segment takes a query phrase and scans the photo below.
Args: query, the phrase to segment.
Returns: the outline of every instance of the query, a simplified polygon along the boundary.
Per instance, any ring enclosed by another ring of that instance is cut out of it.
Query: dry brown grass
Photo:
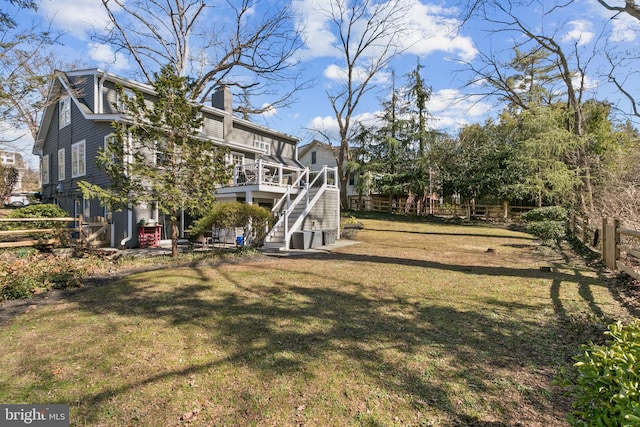
[[[526,234],[497,228],[366,219],[357,244],[331,252],[282,257],[258,257],[241,264],[200,263],[189,267],[155,269],[88,287],[26,313],[0,328],[0,401],[7,403],[70,403],[73,425],[346,425],[397,425],[562,426],[568,403],[550,382],[559,368],[568,364],[579,343],[599,332],[598,324],[632,316],[618,302],[605,277],[570,258],[542,248]]]

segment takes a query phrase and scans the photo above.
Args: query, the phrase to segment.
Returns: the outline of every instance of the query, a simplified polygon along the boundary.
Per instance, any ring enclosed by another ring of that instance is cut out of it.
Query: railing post
[[[619,250],[618,246],[620,238],[619,235],[619,220],[614,220],[612,225],[610,224],[607,218],[603,218],[603,236],[602,243],[603,261],[608,270],[614,271],[617,269],[616,262],[619,257]]]
[[[601,239],[602,243],[602,261],[605,266],[609,265],[608,264],[607,253],[608,239],[609,239],[607,227],[608,223],[608,218],[604,217],[603,216],[601,227],[602,231],[602,235]]]
[[[614,270],[617,269],[617,262],[620,258],[620,220],[618,219],[614,219],[614,223],[613,226],[615,235],[614,242]]]

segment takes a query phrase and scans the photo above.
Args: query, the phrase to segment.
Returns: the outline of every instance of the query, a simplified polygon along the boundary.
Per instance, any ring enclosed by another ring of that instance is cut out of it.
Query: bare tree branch
[[[636,0],[625,0],[625,6],[613,6],[608,2],[604,0],[597,0],[597,2],[608,10],[619,13],[626,13],[636,19],[640,20],[640,5],[636,4]]]
[[[170,63],[182,76],[190,75],[195,78],[194,90],[190,95],[193,100],[204,101],[215,87],[221,84],[236,86],[249,90],[250,95],[268,95],[276,98],[270,104],[275,107],[287,106],[291,101],[293,93],[282,93],[283,85],[278,83],[298,79],[294,54],[302,44],[298,32],[293,26],[290,6],[284,4],[255,12],[262,5],[251,0],[227,0],[212,6],[203,0],[101,0],[111,22],[110,30],[104,35],[97,33],[93,37],[102,42],[111,44],[120,52],[128,52],[148,82],[152,82],[155,70]],[[263,109],[244,106],[243,112],[258,113]],[[305,86],[304,82],[293,85],[293,91]],[[210,19],[215,12],[216,19]]]

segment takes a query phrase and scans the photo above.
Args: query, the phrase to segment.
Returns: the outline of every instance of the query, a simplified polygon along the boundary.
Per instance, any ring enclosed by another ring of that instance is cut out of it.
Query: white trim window
[[[65,175],[65,150],[66,149],[62,148],[58,150],[58,180],[61,181],[65,180],[66,176]]]
[[[270,147],[271,149],[271,147],[269,143],[257,139],[255,140],[254,141],[254,146],[263,151],[265,155],[270,155],[271,153]]]
[[[135,95],[133,90],[129,88],[123,88],[122,95],[119,90],[117,93],[117,110],[120,112],[125,113],[129,110],[124,100],[130,100],[135,99]]]
[[[15,153],[11,152],[0,152],[0,163],[5,164],[15,164]]]
[[[72,178],[83,176],[86,174],[86,142],[87,141],[83,140],[72,145],[71,148],[72,174]]]
[[[227,157],[226,162],[228,166],[238,166],[239,168],[243,166],[245,162],[245,158],[244,154],[235,152],[231,152],[227,154]]]
[[[42,184],[49,184],[50,180],[50,170],[49,166],[50,164],[49,159],[49,155],[45,155],[42,157],[41,172],[41,176]]]
[[[59,99],[59,129],[63,128],[71,123],[71,100],[69,96]]]

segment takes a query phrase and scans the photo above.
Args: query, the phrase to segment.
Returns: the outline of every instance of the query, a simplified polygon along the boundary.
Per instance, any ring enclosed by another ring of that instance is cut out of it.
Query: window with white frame
[[[244,158],[245,160],[244,154],[240,153],[232,152],[227,155],[227,159],[226,161],[227,165],[232,166],[239,166],[239,167],[244,165]]]
[[[86,141],[84,140],[71,145],[71,150],[72,172],[72,177],[77,177],[86,175]]]
[[[315,165],[317,162],[317,153],[316,151],[312,151],[311,154],[311,164]]]
[[[125,101],[127,100],[134,99],[135,95],[133,90],[129,88],[123,88],[122,93],[119,90],[117,93],[117,101],[116,103],[118,112],[127,112],[128,108]]]
[[[0,152],[0,163],[5,164],[14,164],[15,162],[15,153],[11,152]]]
[[[58,150],[58,180],[60,181],[65,180],[65,150],[66,149],[62,148]]]
[[[271,150],[269,149],[271,148],[269,143],[259,140],[255,140],[254,143],[254,147],[256,147],[262,150],[266,155],[270,155]]]
[[[91,217],[91,211],[90,200],[83,198],[79,199],[74,199],[74,216],[82,215],[85,220],[89,220]]]
[[[61,129],[71,123],[71,101],[69,96],[62,98],[59,102],[59,128]]]
[[[170,166],[172,162],[172,158],[173,154],[170,150],[171,147],[168,144],[166,140],[164,141],[156,141],[154,144],[154,166],[161,169]]]
[[[41,175],[42,184],[49,184],[50,180],[49,175],[50,174],[49,170],[49,155],[44,155],[42,158],[41,168],[41,172],[42,176]]]

